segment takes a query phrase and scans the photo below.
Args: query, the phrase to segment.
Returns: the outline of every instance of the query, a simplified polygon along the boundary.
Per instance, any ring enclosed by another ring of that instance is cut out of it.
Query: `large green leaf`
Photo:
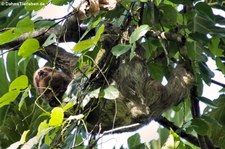
[[[20,91],[18,90],[13,90],[11,91],[10,91],[3,95],[0,99],[0,108],[6,105],[7,105],[15,100],[20,93]]]
[[[34,38],[30,38],[32,39],[28,39],[25,41],[24,42],[19,49],[18,55],[23,57],[25,58],[31,55],[37,51],[38,51],[39,47],[40,49],[39,41],[36,39]]]
[[[18,77],[10,84],[9,89],[9,91],[18,90],[19,91],[28,87],[28,80],[27,76],[23,75],[22,75]]]

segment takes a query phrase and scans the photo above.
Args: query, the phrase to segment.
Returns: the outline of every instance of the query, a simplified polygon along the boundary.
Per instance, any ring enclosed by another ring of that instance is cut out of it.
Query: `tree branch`
[[[175,131],[177,132],[178,130],[181,132],[178,133],[180,136],[181,137],[193,144],[197,146],[200,146],[197,138],[196,137],[186,133],[186,132],[182,130],[180,131],[180,128],[173,123],[169,121],[169,120],[162,116],[158,117],[160,118],[153,119],[156,121],[160,124],[166,128],[170,129],[171,128]]]
[[[191,90],[191,105],[192,117],[194,118],[198,118],[200,117],[200,113],[199,100],[197,99],[198,95],[197,90],[197,86],[194,86]],[[198,134],[198,136],[199,146],[203,149],[214,149],[214,147],[211,141],[210,140],[207,136],[203,136]]]
[[[73,75],[72,73],[72,69],[75,65],[77,63],[78,57],[74,55],[71,53],[66,52],[64,49],[56,45],[51,45],[47,47],[43,50],[40,50],[35,53],[37,55],[45,59],[51,64],[56,67],[61,68],[64,73],[72,77]]]

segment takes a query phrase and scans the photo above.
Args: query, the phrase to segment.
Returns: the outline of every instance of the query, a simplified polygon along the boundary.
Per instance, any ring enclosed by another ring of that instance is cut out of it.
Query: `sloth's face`
[[[60,101],[68,85],[72,79],[62,72],[52,68],[48,67],[44,67],[39,69],[34,73],[33,79],[35,88],[36,88],[39,95],[43,94],[43,97],[48,104],[53,107],[58,106],[59,104],[59,99]]]

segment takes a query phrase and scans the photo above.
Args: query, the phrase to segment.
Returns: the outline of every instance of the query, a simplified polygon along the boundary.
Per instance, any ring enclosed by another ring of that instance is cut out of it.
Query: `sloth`
[[[88,123],[88,129],[97,132],[101,132],[116,127],[133,124],[134,123],[145,123],[146,117],[152,119],[159,117],[164,112],[172,107],[188,96],[190,90],[193,85],[194,78],[191,72],[186,67],[184,64],[178,64],[174,69],[171,76],[168,80],[167,86],[162,85],[160,81],[154,80],[149,76],[148,70],[145,61],[144,61],[136,57],[131,60],[125,60],[121,61],[117,69],[113,74],[113,78],[120,92],[120,97],[114,101],[115,100],[92,99],[82,111],[88,113],[86,119]],[[63,99],[62,98],[66,90],[69,83],[76,78],[71,78],[61,71],[48,67],[44,67],[37,70],[34,74],[33,78],[35,87],[39,95],[43,95],[46,102],[52,107],[59,106]]]

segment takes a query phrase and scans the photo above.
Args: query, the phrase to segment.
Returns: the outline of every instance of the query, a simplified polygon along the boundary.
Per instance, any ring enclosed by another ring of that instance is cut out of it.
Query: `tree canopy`
[[[157,121],[162,127],[158,128],[159,139],[145,143],[141,143],[139,134],[132,135],[127,141],[129,148],[151,148],[155,149],[162,148],[202,148],[206,149],[225,148],[225,98],[224,91],[225,83],[213,79],[215,71],[225,74],[225,17],[216,12],[225,13],[224,0],[218,0],[105,0],[41,0],[37,1],[31,0],[0,1],[0,47],[1,51],[0,56],[0,148],[27,146],[41,148],[98,148],[98,140],[105,135],[113,133],[119,133],[136,130],[153,120]],[[42,96],[38,95],[33,84],[33,74],[39,67],[39,62],[44,59],[48,62],[44,65],[55,68],[74,78],[65,95],[70,102],[64,105],[56,107],[51,107],[42,101]],[[38,11],[50,3],[59,6],[67,5],[70,10],[63,18],[45,19],[36,16]],[[204,84],[208,85],[215,84],[221,87],[218,98],[212,99],[202,96]],[[132,99],[139,99],[138,103],[141,113],[137,117],[131,116],[130,111],[125,108],[134,105],[129,105],[131,100],[133,104],[137,104]],[[145,98],[162,99],[164,95],[165,104],[156,99],[149,107],[141,104]],[[69,53],[60,43],[76,42]],[[209,59],[215,63],[216,70],[211,70],[208,63]],[[164,79],[169,82],[165,87],[159,83]],[[97,128],[93,119],[102,122]],[[191,86],[185,81],[193,78]],[[205,109],[199,106],[200,101],[205,105]],[[138,86],[137,82],[146,83],[142,86]],[[125,76],[120,71],[128,70]],[[156,106],[156,102],[161,102],[161,107]],[[156,92],[149,93],[154,88]],[[90,103],[89,99],[97,102]],[[71,98],[71,94],[77,99]],[[165,89],[167,94],[163,94]]]

